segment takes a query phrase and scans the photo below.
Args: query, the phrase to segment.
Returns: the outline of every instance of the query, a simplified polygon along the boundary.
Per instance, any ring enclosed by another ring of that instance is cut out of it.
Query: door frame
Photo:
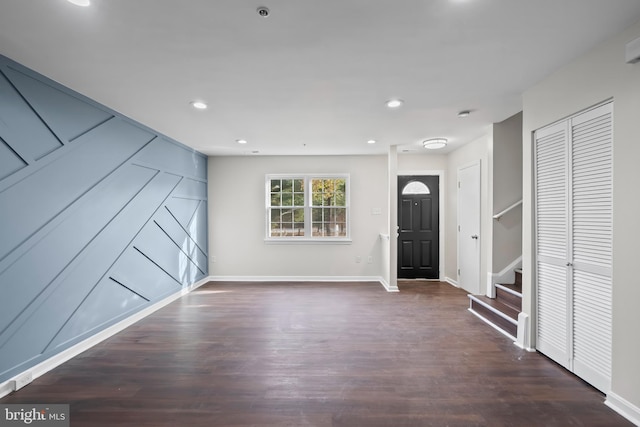
[[[445,184],[445,170],[398,170],[396,174],[396,188],[397,186],[397,179],[401,176],[437,176],[439,179],[439,209],[438,213],[439,217],[439,243],[438,247],[439,255],[439,275],[438,279],[422,279],[420,280],[437,281],[444,281],[445,263],[445,245],[444,230],[446,230],[445,225],[445,206],[444,195],[446,187]],[[395,224],[396,229],[392,230],[392,236],[397,236],[397,230],[398,224]],[[398,202],[396,199],[395,206],[396,214],[398,214]],[[397,277],[397,266],[393,274]]]

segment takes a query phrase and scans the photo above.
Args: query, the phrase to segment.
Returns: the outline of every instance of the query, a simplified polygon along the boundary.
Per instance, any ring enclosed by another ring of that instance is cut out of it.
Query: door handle
[[[478,239],[478,235],[472,235],[471,238],[474,239]]]

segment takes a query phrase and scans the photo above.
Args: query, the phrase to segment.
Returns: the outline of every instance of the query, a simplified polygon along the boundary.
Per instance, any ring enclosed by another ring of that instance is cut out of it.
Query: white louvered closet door
[[[569,293],[567,288],[568,230],[568,164],[567,160],[568,140],[568,123],[562,122],[537,131],[535,137],[535,160],[536,182],[535,202],[536,208],[536,243],[537,311],[537,349],[566,368],[570,369],[570,354]]]
[[[611,374],[612,286],[612,124],[613,105],[609,103],[540,130],[535,133],[536,207],[536,239],[537,349],[570,370],[605,393],[609,391]]]
[[[571,203],[572,249],[573,327],[573,372],[604,392],[610,390],[612,330],[612,144],[612,104],[607,104],[571,119],[571,152],[572,162]]]

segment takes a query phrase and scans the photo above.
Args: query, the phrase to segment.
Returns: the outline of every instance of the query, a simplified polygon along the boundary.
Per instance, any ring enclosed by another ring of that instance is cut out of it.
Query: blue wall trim
[[[123,116],[0,55],[0,382],[5,381],[140,310],[207,276],[207,157]]]

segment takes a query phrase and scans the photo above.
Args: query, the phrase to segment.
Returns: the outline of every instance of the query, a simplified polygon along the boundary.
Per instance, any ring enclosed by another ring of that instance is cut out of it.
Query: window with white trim
[[[308,174],[294,175],[268,174],[266,178],[266,239],[272,241],[330,241],[349,240],[349,174]]]

